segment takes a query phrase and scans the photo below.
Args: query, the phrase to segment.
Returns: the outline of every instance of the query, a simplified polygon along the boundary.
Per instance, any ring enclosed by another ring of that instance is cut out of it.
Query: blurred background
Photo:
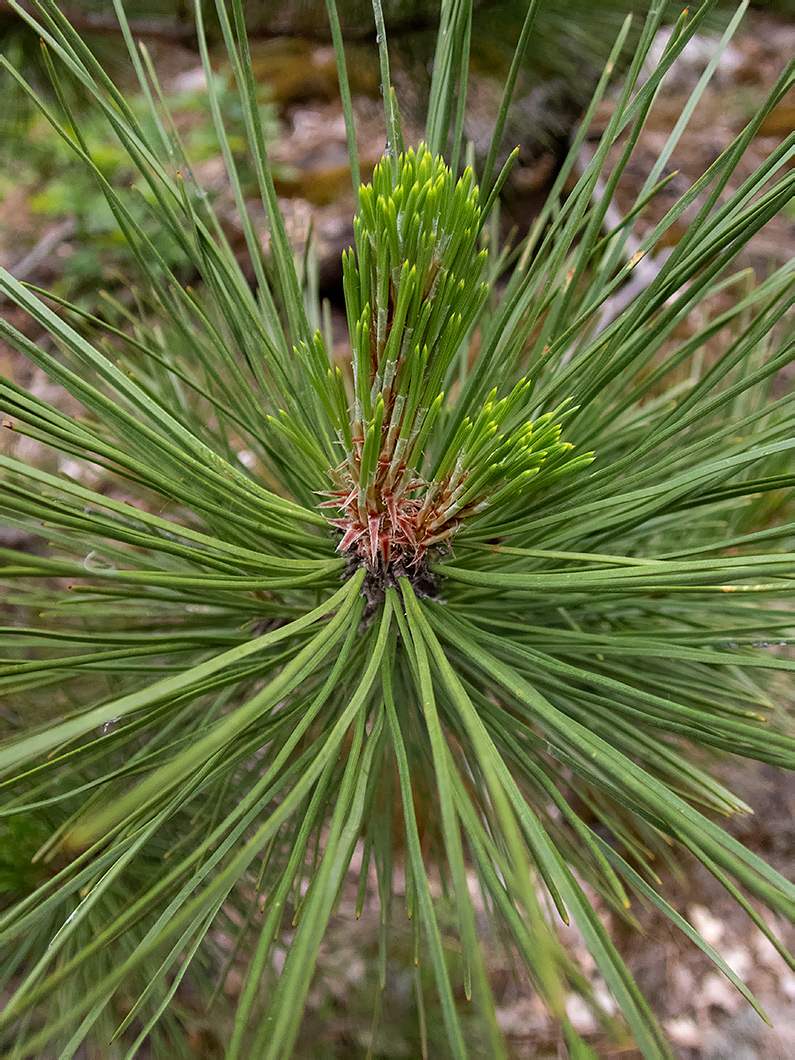
[[[354,201],[335,63],[323,0],[244,0],[263,124],[285,218],[298,256],[312,243],[312,280],[329,303],[339,344],[345,344],[340,255],[352,240]],[[684,1060],[790,1060],[795,1040],[795,977],[769,944],[703,869],[660,865],[673,901],[749,984],[776,1026],[768,1029],[699,951],[694,951],[657,913],[639,911],[641,934],[604,912],[631,968]],[[0,71],[0,264],[26,281],[118,324],[136,303],[135,261],[121,238],[99,188],[11,74]],[[629,47],[648,5],[642,0],[556,0],[541,5],[505,132],[503,158],[518,145],[520,158],[505,189],[501,225],[506,239],[526,233],[553,180],[625,16],[635,12]],[[297,1058],[420,1057],[411,935],[395,945],[387,974],[390,1002],[372,1035],[373,1011],[380,1003],[378,962],[379,910],[374,898],[353,926],[354,882],[326,939]],[[795,52],[795,11],[792,0],[763,0],[752,5],[667,167],[672,180],[638,220],[639,235],[648,230],[737,135]],[[191,3],[131,0],[124,5],[135,36],[148,50],[196,180],[210,197],[227,237],[244,260],[245,243],[210,116]],[[466,131],[475,159],[484,158],[524,11],[522,2],[476,2]],[[440,4],[426,0],[385,0],[384,10],[407,143],[421,137]],[[789,878],[795,877],[795,789],[792,778],[764,765],[749,766],[735,777],[719,762],[730,785],[757,809],[754,817],[734,823],[735,835]],[[616,207],[632,203],[711,56],[734,7],[718,5],[705,32],[689,46],[667,80],[617,192]],[[385,136],[372,8],[366,0],[339,0],[364,178],[384,151]],[[490,968],[502,1023],[516,1057],[558,1057],[558,1035],[530,988],[495,949]],[[110,1],[66,0],[60,6],[144,123],[153,121],[137,82]],[[211,5],[206,15],[216,85],[252,217],[267,241],[253,170],[248,168],[244,123]],[[0,0],[0,49],[25,82],[57,109],[38,39],[8,0]],[[137,171],[108,127],[72,84],[66,96],[102,174],[119,188],[135,183]],[[743,260],[752,282],[795,255],[795,207],[756,236]],[[795,126],[795,97],[792,93],[768,116],[737,174],[738,181],[758,166]],[[598,1027],[589,1009],[572,995],[569,1015],[600,1056],[638,1056],[609,1021]],[[200,1057],[222,1056],[219,1016],[206,1017],[188,992],[180,1002],[192,1016],[191,1050]],[[8,349],[0,346],[0,371],[42,395],[50,384]],[[430,1050],[445,1057],[444,1031],[429,976],[425,1001]],[[570,929],[563,934],[596,985],[609,1016],[611,1000],[599,983],[581,939]],[[610,114],[609,95],[597,114],[577,164],[583,169]],[[19,310],[3,304],[0,310],[34,341],[41,337]],[[179,272],[179,249],[158,234],[160,250]],[[231,974],[223,989],[227,1005],[233,1008],[240,982]],[[144,196],[132,199],[139,223],[151,225]],[[4,432],[0,446],[35,445]]]

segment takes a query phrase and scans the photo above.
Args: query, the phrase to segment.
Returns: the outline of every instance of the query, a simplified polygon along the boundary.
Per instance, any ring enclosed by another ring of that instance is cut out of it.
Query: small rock
[[[566,1013],[572,1025],[579,1034],[583,1035],[594,1034],[598,1029],[598,1023],[591,1009],[580,995],[570,995],[565,1002]]]
[[[744,947],[738,946],[722,954],[724,959],[738,977],[743,979],[748,976],[753,966],[753,961],[749,951]]]
[[[709,945],[714,946],[719,945],[724,933],[724,926],[722,922],[713,916],[706,907],[699,905],[692,905],[689,910],[689,918],[692,925]]]
[[[720,47],[720,36],[709,34],[696,34],[687,43],[665,76],[664,83],[667,91],[692,89]],[[715,75],[716,82],[731,82],[734,75],[744,64],[744,56],[734,44],[730,43],[720,56]],[[652,44],[643,68],[643,74],[649,76],[658,66],[673,33],[673,28],[667,27],[659,30]]]
[[[768,938],[760,933],[754,939],[753,943],[757,959],[760,963],[776,973],[785,973],[787,967],[786,963],[773,944]]]
[[[689,1018],[682,1017],[665,1021],[665,1029],[669,1037],[674,1044],[681,1047],[695,1049],[700,1048],[703,1038],[702,1033],[695,1021]]]
[[[497,1008],[496,1015],[498,1025],[505,1035],[517,1037],[523,1037],[543,1028],[545,1023],[545,1018],[531,999],[527,998],[521,998],[511,1005]]]
[[[701,985],[696,1001],[699,1006],[715,1006],[728,1012],[735,1012],[742,1000],[741,996],[734,986],[722,975],[718,973],[713,973],[706,976]]]
[[[207,83],[204,68],[200,65],[179,73],[173,80],[172,86],[175,91],[179,93],[193,93],[207,89]]]

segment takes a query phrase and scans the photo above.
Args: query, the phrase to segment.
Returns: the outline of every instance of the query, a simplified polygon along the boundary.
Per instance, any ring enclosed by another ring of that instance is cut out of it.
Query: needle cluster
[[[360,213],[355,222],[356,252],[344,255],[344,285],[351,341],[353,406],[348,418],[338,409],[337,428],[346,457],[331,473],[333,487],[320,507],[340,511],[328,521],[343,533],[337,549],[352,558],[351,570],[363,565],[377,581],[392,585],[395,574],[420,577],[428,549],[446,544],[466,519],[524,493],[547,463],[572,447],[559,439],[561,428],[548,413],[533,423],[526,419],[528,380],[522,380],[500,401],[495,388],[475,417],[463,416],[456,430],[443,430],[452,417],[452,405],[445,402],[445,385],[456,380],[453,373],[464,342],[488,296],[488,285],[483,279],[488,251],[477,248],[483,220],[471,168],[457,180],[442,160],[422,145],[393,161],[388,154],[375,169],[372,183],[359,189]],[[431,438],[446,437],[446,444],[429,453]]]

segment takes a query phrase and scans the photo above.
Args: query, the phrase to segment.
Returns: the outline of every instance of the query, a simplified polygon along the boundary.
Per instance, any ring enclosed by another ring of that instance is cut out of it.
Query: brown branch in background
[[[161,19],[134,19],[129,22],[133,36],[172,43],[189,45],[196,42],[195,27],[191,24],[178,24],[171,20]],[[121,34],[121,29],[115,17],[61,8],[62,13],[67,19],[72,27],[79,32],[100,36],[113,36]],[[8,0],[0,0],[0,14],[4,14],[19,17],[18,13]],[[20,2],[19,6],[24,10],[28,10],[28,4]]]
[[[153,40],[197,48],[197,36],[193,22],[180,22],[176,19],[129,19],[129,27],[134,38]],[[331,35],[327,26],[312,22],[296,22],[277,18],[271,24],[249,28],[249,39],[298,38],[331,44]],[[79,32],[99,36],[115,36],[121,34],[120,26],[114,16],[60,8],[73,28]],[[435,28],[439,17],[435,12],[387,22],[387,30],[392,38]],[[375,38],[375,25],[343,24],[344,37],[348,40],[366,40]],[[505,0],[482,0],[474,5],[476,12],[498,6]],[[8,0],[0,0],[0,14],[19,16]],[[27,5],[20,0],[20,6],[27,11]]]

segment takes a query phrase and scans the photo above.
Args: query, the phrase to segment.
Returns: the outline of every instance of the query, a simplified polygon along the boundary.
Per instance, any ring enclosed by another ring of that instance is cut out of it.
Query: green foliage
[[[29,121],[6,165],[0,199],[15,189],[26,188],[28,205],[34,217],[75,224],[76,245],[65,259],[55,292],[87,309],[95,309],[97,285],[121,287],[125,276],[134,276],[135,257],[121,231],[103,190],[103,183],[111,184],[124,202],[136,224],[143,229],[169,267],[189,280],[193,266],[174,238],[165,233],[152,211],[153,193],[140,190],[141,173],[122,142],[101,114],[89,108],[84,115],[73,115],[80,136],[91,156],[96,173],[74,154],[75,132],[67,127],[65,137],[41,114]],[[199,87],[170,96],[167,107],[173,123],[167,142],[158,147],[161,160],[185,157],[195,166],[220,155],[221,147],[208,108],[207,90]],[[225,74],[213,72],[215,94],[226,128],[226,141],[236,160],[245,193],[256,195],[256,180],[246,160],[245,124],[239,97]],[[156,143],[160,129],[143,92],[128,97],[130,109],[148,142]],[[267,101],[267,86],[258,91],[260,119],[268,142],[272,142],[277,132],[275,112]],[[216,193],[204,192],[212,202]]]
[[[683,15],[658,69],[643,83],[639,73],[664,11],[658,3],[641,30],[597,152],[575,181],[574,161],[627,37],[625,27],[536,227],[514,252],[499,246],[498,193],[510,166],[491,179],[514,76],[483,175],[447,166],[461,156],[471,5],[444,5],[436,48],[425,145],[405,151],[381,36],[389,149],[370,186],[360,186],[355,249],[344,262],[351,356],[336,356],[303,268],[297,269],[277,202],[239,0],[217,9],[271,240],[267,256],[249,215],[218,82],[209,76],[209,107],[247,239],[255,288],[248,283],[205,194],[168,151],[170,122],[143,56],[126,35],[150,113],[132,108],[55,5],[43,0],[32,19],[55,68],[72,72],[140,175],[150,213],[202,283],[186,285],[68,113],[42,107],[100,189],[136,266],[141,302],[119,327],[0,274],[0,287],[50,338],[38,344],[4,320],[0,333],[83,409],[78,417],[4,379],[0,396],[10,426],[64,460],[58,475],[11,456],[0,457],[3,521],[31,544],[0,550],[8,612],[0,688],[14,708],[0,760],[4,789],[1,873],[9,888],[0,920],[8,1003],[0,1020],[10,1057],[74,1056],[84,1040],[101,1056],[180,1055],[186,990],[215,1005],[231,972],[243,980],[225,1047],[228,1058],[291,1056],[326,929],[361,855],[356,901],[380,904],[379,974],[383,985],[401,923],[412,932],[419,1009],[432,973],[450,1056],[504,1056],[477,917],[526,970],[574,1057],[591,1054],[566,1018],[565,993],[576,989],[599,1008],[559,941],[557,923],[575,922],[644,1057],[671,1056],[663,1035],[588,895],[633,922],[633,903],[656,905],[759,1007],[737,975],[667,900],[654,865],[694,855],[784,951],[758,907],[795,920],[795,888],[715,822],[748,809],[702,762],[724,752],[792,768],[795,736],[771,679],[785,680],[795,664],[769,645],[791,643],[793,393],[775,398],[773,383],[794,352],[784,324],[793,302],[793,263],[752,284],[737,260],[748,240],[794,197],[794,135],[731,191],[726,188],[758,126],[795,81],[791,63],[758,114],[638,247],[632,240],[635,217],[659,186],[677,129],[624,220],[609,229],[606,211],[666,71],[709,11]],[[682,239],[621,310],[613,299],[685,210],[694,215]],[[355,161],[351,108],[341,68],[342,96]],[[699,309],[696,331],[683,340],[676,329]],[[344,53],[330,2],[338,59]]]
[[[526,421],[527,379],[516,384],[510,394],[498,402],[495,388],[474,418],[466,416],[442,450],[434,446],[434,429],[444,407],[443,385],[489,295],[488,283],[481,283],[489,253],[476,251],[483,220],[471,168],[456,182],[450,169],[423,144],[399,155],[394,166],[389,155],[375,169],[372,183],[359,188],[360,215],[354,222],[356,252],[343,255],[345,297],[351,341],[353,408],[350,414],[343,375],[329,368],[328,353],[318,332],[312,347],[301,348],[329,418],[328,436],[336,436],[346,459],[330,473],[335,487],[322,507],[338,508],[343,516],[329,521],[344,533],[338,548],[368,568],[369,589],[381,603],[385,585],[394,583],[394,572],[425,581],[424,559],[429,548],[448,542],[457,529],[491,506],[503,520],[526,504],[530,494],[591,459],[560,462],[570,445],[559,441],[560,427],[548,412],[533,424]],[[325,472],[330,458],[318,447],[308,447],[296,422],[283,415],[282,428]]]

